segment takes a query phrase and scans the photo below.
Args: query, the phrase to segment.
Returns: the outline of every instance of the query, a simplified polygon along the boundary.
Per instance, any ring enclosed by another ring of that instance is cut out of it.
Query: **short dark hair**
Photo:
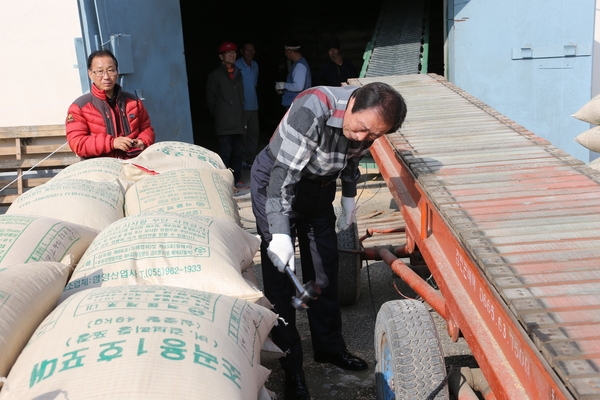
[[[353,113],[369,109],[376,108],[386,124],[390,124],[391,128],[388,134],[396,131],[400,128],[406,117],[407,111],[406,103],[400,93],[388,84],[381,82],[373,82],[361,87],[352,94],[351,98],[354,98],[354,103],[351,110]]]
[[[333,48],[340,50],[341,48],[340,41],[336,39],[332,39],[325,42],[325,47],[327,51],[328,51]]]
[[[118,71],[118,62],[116,58],[112,52],[108,50],[102,49],[103,50],[98,50],[91,53],[88,57],[87,62],[87,66],[88,70],[90,70],[94,58],[99,57],[105,57],[107,56],[112,58],[115,63],[115,67],[116,67]]]

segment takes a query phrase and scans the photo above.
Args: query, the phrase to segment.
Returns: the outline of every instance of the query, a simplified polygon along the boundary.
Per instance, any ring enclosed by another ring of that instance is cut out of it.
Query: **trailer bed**
[[[388,82],[403,95],[408,105],[407,119],[400,131],[374,142],[371,152],[404,218],[408,244],[422,253],[445,299],[450,335],[458,328],[465,338],[497,398],[515,399],[600,398],[600,200],[600,173],[517,124],[436,74],[358,78],[350,84],[362,85],[374,81]]]

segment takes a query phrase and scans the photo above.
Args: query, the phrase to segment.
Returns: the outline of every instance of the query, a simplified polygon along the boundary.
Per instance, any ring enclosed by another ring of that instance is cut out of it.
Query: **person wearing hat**
[[[295,240],[298,239],[303,281],[313,280],[322,290],[317,299],[312,300],[307,311],[315,362],[332,364],[346,370],[359,371],[368,369],[367,362],[353,354],[347,349],[342,333],[342,322],[338,291],[339,258],[336,229],[347,229],[353,222],[356,206],[357,182],[360,176],[359,163],[375,140],[384,135],[398,130],[406,117],[407,109],[404,99],[393,87],[381,82],[373,82],[360,87],[347,85],[342,87],[319,86],[310,88],[299,94],[277,127],[269,143],[257,156],[251,170],[251,192],[252,210],[256,220],[257,231],[261,238],[260,252],[264,294],[284,323],[280,323],[271,330],[271,339],[286,355],[279,360],[285,375],[285,400],[302,400],[311,399],[303,371],[303,354],[301,338],[296,326],[296,311],[289,299],[296,295],[295,287],[286,275],[285,266],[295,271]],[[341,201],[342,211],[337,221],[333,206],[338,177],[341,181]]]
[[[219,58],[221,62],[219,66],[209,74],[207,81],[206,96],[208,108],[215,121],[216,134],[218,139],[218,153],[226,167],[233,170],[236,189],[243,189],[249,186],[241,181],[243,157],[245,128],[244,123],[244,85],[242,75],[235,63],[237,56],[237,47],[234,43],[225,41],[217,49]]]
[[[284,46],[285,54],[287,58],[292,64],[286,79],[286,82],[276,82],[275,89],[278,93],[282,93],[282,99],[281,103],[284,108],[289,108],[296,97],[302,91],[311,87],[312,85],[312,78],[309,64],[300,51],[300,47],[295,40],[289,40],[287,45]]]
[[[347,83],[348,79],[358,77],[357,71],[353,63],[349,60],[342,57],[340,50],[340,44],[338,40],[331,40],[326,43],[327,53],[329,58],[321,67],[317,76],[316,83],[320,85],[333,86],[342,86],[343,83]]]

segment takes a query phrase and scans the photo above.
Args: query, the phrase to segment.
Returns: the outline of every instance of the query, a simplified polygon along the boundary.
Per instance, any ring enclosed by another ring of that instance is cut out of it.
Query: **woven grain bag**
[[[203,147],[183,142],[171,141],[164,141],[155,143],[147,148],[138,156],[125,162],[132,164],[148,171],[159,173],[182,169],[224,169],[226,168],[222,160],[218,154]]]
[[[17,264],[44,261],[58,261],[73,267],[77,263],[99,232],[98,230],[49,217],[26,215],[6,215],[0,215],[0,265]]]
[[[56,262],[33,262],[31,263],[0,266],[0,377],[6,376],[23,348],[37,327],[56,306],[68,277],[70,270],[69,266]]]
[[[189,289],[145,285],[95,288],[76,293],[58,306],[40,325],[15,363],[0,394],[1,400],[44,399],[125,399],[129,400],[170,399],[200,399],[255,400],[264,392],[264,384],[270,371],[259,363],[259,351],[276,321],[276,314],[258,305],[236,298]]]
[[[123,209],[125,192],[127,188],[126,181],[118,180],[98,182],[82,179],[63,179],[55,180],[51,180],[20,195],[7,210],[6,214],[18,214],[37,215],[51,217],[101,230],[112,223],[124,217]]]
[[[145,178],[129,188],[125,195],[125,216],[135,215],[145,211],[161,211],[224,218],[241,225],[237,204],[234,199],[234,180],[231,171],[224,169],[201,170],[197,169],[183,169],[163,173]]]
[[[597,95],[580,108],[576,113],[572,114],[573,117],[582,121],[592,124],[596,125],[600,125],[600,95]]]
[[[68,166],[59,172],[52,180],[65,179],[84,179],[99,182],[112,181],[116,179],[128,180],[136,182],[146,177],[151,175],[144,171],[130,164],[126,163],[122,160],[111,157],[97,157],[95,158],[87,159]]]
[[[225,219],[169,213],[149,212],[124,218],[108,227],[99,234],[82,257],[66,287],[62,299],[66,298],[76,292],[89,287],[129,285],[165,285],[189,288],[228,295],[255,302],[263,296],[262,292],[243,278],[240,272],[250,266],[260,243],[258,239],[234,223]]]
[[[597,171],[600,171],[600,158],[596,158],[588,163],[587,165],[591,168]]]
[[[600,126],[598,126],[587,130],[575,137],[575,141],[586,148],[595,152],[600,152]]]

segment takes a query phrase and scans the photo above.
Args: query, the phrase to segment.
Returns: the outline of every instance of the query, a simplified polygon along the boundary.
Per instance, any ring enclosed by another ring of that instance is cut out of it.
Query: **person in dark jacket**
[[[340,44],[338,40],[333,40],[326,43],[327,53],[329,59],[323,64],[318,72],[316,82],[318,85],[337,86],[347,83],[348,79],[358,77],[358,73],[353,63],[349,60],[342,57],[340,50]]]
[[[72,150],[81,158],[106,157],[112,157],[124,159],[133,157],[146,148],[154,143],[155,135],[149,116],[141,100],[131,93],[123,91],[117,83],[118,75],[118,62],[114,55],[108,50],[98,50],[90,54],[87,61],[88,75],[92,82],[91,92],[83,95],[74,101],[69,108],[65,123],[67,140]]]
[[[209,110],[211,114],[215,119],[215,126],[218,139],[218,153],[226,167],[233,170],[236,188],[240,189],[248,187],[241,179],[244,145],[244,135],[245,131],[244,120],[244,87],[242,73],[235,64],[237,53],[237,46],[231,42],[223,42],[218,48],[218,53],[221,63],[218,67],[209,74],[207,82],[206,97]]]

